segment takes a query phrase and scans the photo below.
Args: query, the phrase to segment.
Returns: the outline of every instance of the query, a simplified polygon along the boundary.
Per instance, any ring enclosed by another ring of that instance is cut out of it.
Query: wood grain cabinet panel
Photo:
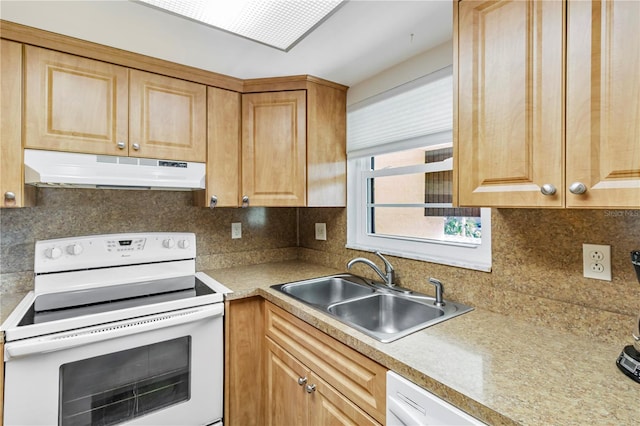
[[[298,425],[303,426],[308,424],[309,410],[309,399],[305,389],[306,381],[308,381],[309,372],[307,368],[293,357],[269,339],[267,339],[267,347],[265,368],[266,378],[265,407],[267,407],[266,424],[270,426],[291,425]],[[300,385],[299,380],[306,380]]]
[[[457,108],[454,112],[456,143],[458,205],[465,206],[511,207],[640,208],[640,57],[640,39],[636,31],[640,24],[640,2],[609,0],[605,1],[465,1],[454,4],[457,74]]]
[[[383,424],[376,421],[326,382],[311,372],[309,375],[309,382],[315,386],[314,390],[310,395],[310,407],[309,412],[312,413],[309,424],[315,426],[330,426],[337,425],[360,426],[365,426],[369,425],[373,426]]]
[[[270,303],[266,303],[265,312],[265,324],[266,336],[307,367],[315,375],[326,382],[338,392],[378,422],[384,423],[386,412],[386,368],[350,348]],[[328,392],[326,405],[331,399]]]
[[[83,153],[140,157],[200,162],[206,162],[206,86],[160,75],[130,69],[106,63],[27,45],[25,49],[25,148],[65,151]]]
[[[381,425],[352,402],[274,342],[267,337],[266,374],[266,399],[265,406],[267,407],[266,424],[270,426],[291,425],[303,426],[307,425],[322,426],[339,425],[352,426]]]
[[[256,206],[285,206],[338,207],[346,205],[346,87],[305,77],[305,81],[299,82],[294,78],[262,81],[256,86],[263,90],[274,90],[242,94],[242,130],[241,193],[249,197],[249,204]],[[296,90],[281,90],[289,84],[294,84]]]
[[[163,158],[168,159],[198,162],[206,162],[207,101],[206,86],[199,84],[141,71],[130,70],[130,99],[129,128],[130,142],[129,155],[137,157]]]
[[[0,182],[0,192],[2,199],[1,207],[22,207],[35,205],[35,187],[25,187],[24,182],[22,139],[22,62],[22,44],[1,40],[0,51]]]
[[[563,76],[563,3],[559,1],[466,1],[458,3],[458,98],[457,147],[459,179],[459,205],[559,207],[563,205]],[[546,184],[554,185],[556,193],[550,196],[541,194],[541,187]]]
[[[207,177],[206,190],[198,194],[195,199],[197,205],[205,207],[212,207],[212,196],[215,200],[213,207],[238,207],[240,202],[241,180],[241,129],[241,93],[211,87],[207,87]]]
[[[128,70],[123,67],[31,46],[25,46],[25,148],[54,150],[111,155],[127,155],[128,137]],[[118,141],[123,144],[118,148]]]
[[[263,311],[264,301],[260,296],[225,302],[225,375],[224,424],[228,426],[262,426],[264,422],[265,381],[263,355],[264,342]]]
[[[242,94],[242,196],[248,196],[251,205],[262,206],[306,206],[306,164],[307,160],[306,141],[306,91],[293,91]]]
[[[566,180],[568,185],[578,182],[585,184],[586,192],[582,194],[567,193],[567,207],[597,207],[640,208],[640,37],[638,33],[640,26],[640,1],[569,1],[568,6],[567,71],[567,149]]]

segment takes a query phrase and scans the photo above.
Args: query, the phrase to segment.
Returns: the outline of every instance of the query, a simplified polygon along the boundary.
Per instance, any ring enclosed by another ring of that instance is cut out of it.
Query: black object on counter
[[[640,282],[640,251],[632,251],[631,254],[631,259],[632,263],[634,266],[638,281]]]
[[[630,345],[625,347],[616,362],[617,366],[623,373],[637,382],[640,383],[640,353],[632,346]]]

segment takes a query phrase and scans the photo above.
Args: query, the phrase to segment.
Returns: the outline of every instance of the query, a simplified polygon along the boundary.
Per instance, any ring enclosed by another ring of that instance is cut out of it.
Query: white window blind
[[[440,70],[360,102],[349,107],[347,118],[347,151],[349,159],[422,146],[428,146],[452,141],[453,98],[452,75],[452,66]]]

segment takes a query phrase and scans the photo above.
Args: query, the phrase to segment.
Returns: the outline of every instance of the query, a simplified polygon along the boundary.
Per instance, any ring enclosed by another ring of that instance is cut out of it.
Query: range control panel
[[[116,234],[85,236],[48,240],[37,241],[35,247],[35,259],[34,270],[36,274],[43,273],[107,267],[175,260],[194,259],[196,255],[196,241],[194,233],[134,233],[130,234]]]

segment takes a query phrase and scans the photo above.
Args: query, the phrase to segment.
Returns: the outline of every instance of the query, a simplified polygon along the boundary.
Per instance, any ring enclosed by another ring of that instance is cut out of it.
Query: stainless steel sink
[[[273,286],[271,287],[331,316],[352,327],[382,342],[391,342],[414,332],[472,310],[469,306],[445,300],[444,306],[436,306],[434,298],[415,292],[397,292],[351,274],[341,274],[315,279]]]
[[[314,279],[304,281],[273,286],[276,289],[306,303],[323,307],[327,307],[334,303],[367,295],[374,293],[374,289],[366,284],[365,280],[349,274],[345,274]]]

